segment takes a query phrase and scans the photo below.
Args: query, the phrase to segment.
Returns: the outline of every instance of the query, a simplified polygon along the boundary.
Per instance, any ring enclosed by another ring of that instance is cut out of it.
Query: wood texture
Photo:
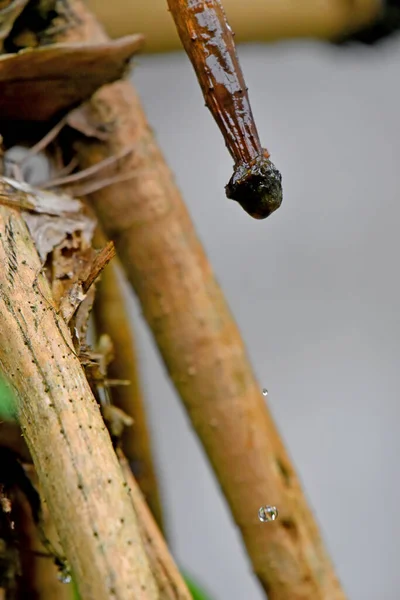
[[[0,260],[3,267],[0,272],[0,368],[12,385],[18,401],[18,415],[22,431],[32,456],[40,483],[63,547],[79,586],[82,597],[86,600],[125,600],[129,595],[140,600],[156,600],[159,596],[142,544],[136,518],[120,468],[98,408],[73,347],[68,328],[54,308],[46,278],[41,272],[41,264],[19,211],[0,205]]]

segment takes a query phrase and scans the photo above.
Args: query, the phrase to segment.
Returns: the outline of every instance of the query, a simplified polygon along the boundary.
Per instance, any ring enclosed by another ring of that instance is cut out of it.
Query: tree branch
[[[54,308],[46,278],[42,273],[38,256],[19,211],[0,205],[0,260],[3,267],[0,272],[0,366],[15,391],[20,425],[33,459],[44,496],[81,594],[85,600],[125,599],[128,595],[139,600],[156,600],[159,596],[141,541],[137,521],[121,471],[98,407],[73,348],[69,329]]]

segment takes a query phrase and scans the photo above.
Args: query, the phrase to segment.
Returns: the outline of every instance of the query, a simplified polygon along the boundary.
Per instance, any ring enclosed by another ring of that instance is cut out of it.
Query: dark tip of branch
[[[269,159],[263,155],[259,155],[252,165],[241,164],[236,166],[234,173],[226,188],[226,193],[227,197],[237,201],[248,214],[257,219],[263,219],[279,208],[282,202],[282,178],[280,173]]]

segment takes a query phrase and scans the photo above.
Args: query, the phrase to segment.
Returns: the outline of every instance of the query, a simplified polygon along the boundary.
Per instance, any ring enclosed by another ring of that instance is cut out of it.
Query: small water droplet
[[[268,522],[276,520],[278,517],[278,510],[275,506],[271,506],[267,505],[268,506],[263,506],[259,508],[258,514],[259,520],[263,522]]]
[[[62,583],[67,584],[71,583],[72,579],[71,574],[68,569],[69,568],[64,568],[59,571],[57,576],[59,581]]]
[[[268,396],[268,391],[265,387],[262,391],[263,396],[266,396],[264,397]]]

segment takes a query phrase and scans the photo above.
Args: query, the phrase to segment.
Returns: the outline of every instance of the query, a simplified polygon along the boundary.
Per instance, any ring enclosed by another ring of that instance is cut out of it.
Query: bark
[[[152,331],[166,366],[208,455],[244,540],[255,571],[270,600],[343,600],[344,596],[295,472],[264,401],[238,330],[215,278],[171,174],[156,144],[134,89],[128,82],[120,82],[101,89],[92,99],[91,106],[96,119],[116,123],[107,143],[95,143],[81,140],[76,146],[81,165],[87,167],[134,144],[136,150],[123,168],[137,174],[128,183],[116,185],[93,194],[94,206],[109,237],[115,241],[117,251],[131,283],[139,298],[144,315]],[[83,24],[70,32],[74,39],[104,39],[104,34],[82,2],[75,0],[69,3]],[[263,526],[257,519],[258,507],[267,503],[276,505],[281,513],[278,521]]]
[[[165,541],[147,505],[140,489],[132,474],[130,467],[124,455],[119,450],[118,454],[122,470],[126,481],[129,487],[131,498],[138,520],[141,534],[146,553],[149,558],[151,569],[156,580],[160,593],[160,597],[164,600],[191,600],[192,597],[175,563],[170,554]]]
[[[12,208],[0,206],[0,260],[3,267],[0,272],[0,368],[10,382],[16,395],[19,422],[33,460],[41,487],[63,548],[83,598],[87,600],[125,599],[127,595],[142,600],[153,600],[159,597],[141,541],[137,521],[121,471],[109,437],[73,346],[68,327],[54,308],[47,281],[41,271],[41,264],[20,213]]]
[[[117,274],[115,264],[109,264],[103,272],[100,280],[97,285],[94,313],[95,321],[98,334],[108,333],[113,343],[114,358],[108,368],[108,379],[129,380],[131,385],[112,387],[111,394],[113,403],[133,419],[133,425],[125,429],[121,440],[124,453],[130,464],[140,488],[160,528],[162,529],[162,511],[159,492],[152,454],[151,443],[143,397],[140,386],[136,352],[132,330],[123,295],[122,287]]]

